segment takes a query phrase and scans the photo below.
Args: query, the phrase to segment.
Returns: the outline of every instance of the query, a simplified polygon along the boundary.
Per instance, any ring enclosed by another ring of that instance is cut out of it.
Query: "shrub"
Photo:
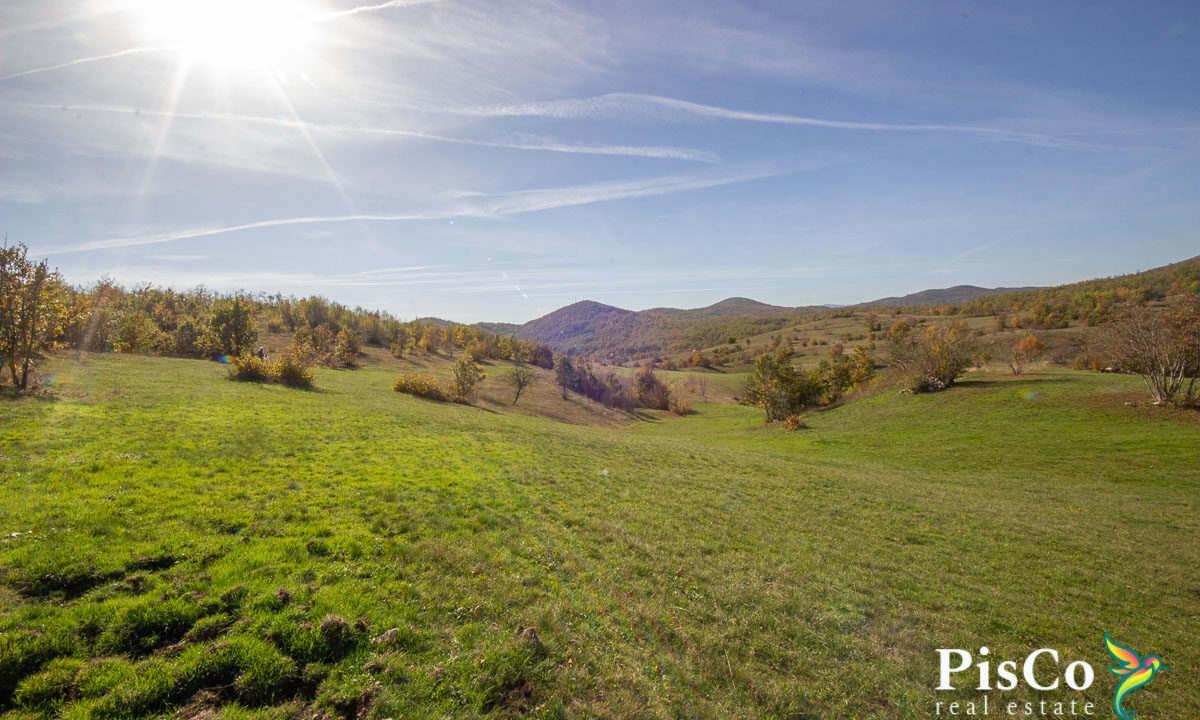
[[[348,330],[343,330],[336,335],[333,359],[335,364],[341,367],[350,368],[357,367],[362,344],[360,336],[355,332]]]
[[[688,392],[684,389],[673,385],[670,389],[668,399],[668,409],[672,412],[680,416],[690,414],[693,408],[692,400]]]
[[[401,374],[394,382],[393,389],[398,392],[428,399],[443,401],[450,401],[450,394],[445,387],[432,376],[426,373],[417,372]]]
[[[808,427],[805,419],[802,415],[794,414],[787,417],[784,421],[783,426],[785,430],[790,431],[807,428]]]
[[[951,386],[972,364],[976,351],[975,341],[965,323],[959,322],[945,326],[931,326],[910,332],[897,342],[891,353],[891,364],[904,374],[906,387],[914,393],[944,389]]]
[[[327,322],[315,327],[305,324],[298,327],[295,332],[291,346],[304,354],[305,358],[305,364],[335,365],[334,357],[337,339]]]
[[[1081,370],[1100,371],[1106,368],[1108,364],[1106,356],[1102,353],[1093,349],[1087,349],[1074,357],[1071,363],[1072,369]]]
[[[470,356],[464,354],[456,362],[453,369],[452,396],[458,402],[468,404],[474,401],[476,397],[476,387],[487,376]]]
[[[755,359],[754,366],[745,383],[745,402],[765,409],[767,422],[781,420],[808,405],[815,403],[823,389],[814,375],[797,371],[792,365],[793,352],[789,347],[782,347],[773,355],[764,352]]]
[[[257,356],[249,353],[234,357],[230,361],[229,372],[231,379],[242,381],[267,382],[271,381],[271,372],[266,362]]]
[[[1187,406],[1196,402],[1195,381],[1200,375],[1200,295],[1179,296],[1163,313],[1147,307],[1134,305],[1127,308],[1116,321],[1109,325],[1101,337],[1102,345],[1108,355],[1118,361],[1121,368],[1141,375],[1156,405],[1171,402]]]
[[[315,374],[308,365],[305,353],[294,345],[290,345],[280,354],[279,359],[270,364],[270,374],[273,379],[289,387],[312,388],[315,383]]]

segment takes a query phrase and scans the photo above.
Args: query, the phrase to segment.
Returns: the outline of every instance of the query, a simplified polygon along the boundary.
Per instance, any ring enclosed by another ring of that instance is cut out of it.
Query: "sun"
[[[146,0],[139,4],[139,14],[148,43],[178,48],[192,61],[230,69],[247,69],[260,66],[277,66],[311,45],[315,14],[313,3],[302,0]]]

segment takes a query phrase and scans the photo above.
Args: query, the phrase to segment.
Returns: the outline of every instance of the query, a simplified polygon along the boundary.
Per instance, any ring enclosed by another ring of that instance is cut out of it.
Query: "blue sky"
[[[484,2],[449,0],[7,0],[0,8],[0,231],[52,260],[70,280],[86,284],[105,274],[122,282],[311,294],[408,316],[522,322],[584,297],[628,308],[703,306],[734,294],[785,305],[854,302],[952,284],[1005,285],[1050,284],[1144,269],[1200,254],[1200,10],[1196,3],[1012,2]]]

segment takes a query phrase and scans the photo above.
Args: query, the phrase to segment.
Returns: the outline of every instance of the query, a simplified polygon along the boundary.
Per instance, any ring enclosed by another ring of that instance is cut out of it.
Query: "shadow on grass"
[[[1048,384],[1061,385],[1077,382],[1071,378],[1059,377],[1040,377],[1023,374],[1000,379],[975,379],[967,378],[956,381],[950,389],[957,388],[983,390],[1003,386],[1035,384],[1043,385]],[[942,390],[937,392],[946,392]]]
[[[0,400],[10,401],[27,400],[34,400],[44,402],[58,402],[65,394],[45,389],[33,389],[23,391],[7,387],[0,389]]]

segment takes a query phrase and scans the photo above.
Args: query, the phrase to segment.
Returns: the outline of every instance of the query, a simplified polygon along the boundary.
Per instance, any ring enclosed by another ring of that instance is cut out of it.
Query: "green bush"
[[[452,395],[455,401],[466,404],[473,402],[476,398],[476,387],[487,376],[471,357],[463,355],[456,362],[453,369]]]
[[[308,364],[304,353],[294,345],[289,345],[280,355],[279,359],[270,364],[270,375],[276,381],[289,387],[312,388],[315,384],[315,374]]]
[[[334,363],[338,366],[348,368],[358,367],[358,357],[361,352],[361,338],[357,333],[350,330],[341,330],[336,337],[333,355]]]
[[[394,382],[393,389],[398,392],[428,399],[443,401],[451,400],[451,393],[437,380],[432,376],[426,373],[417,372],[401,374]]]
[[[267,382],[271,381],[271,372],[266,362],[254,354],[244,354],[230,359],[229,373],[231,378],[240,381]]]

